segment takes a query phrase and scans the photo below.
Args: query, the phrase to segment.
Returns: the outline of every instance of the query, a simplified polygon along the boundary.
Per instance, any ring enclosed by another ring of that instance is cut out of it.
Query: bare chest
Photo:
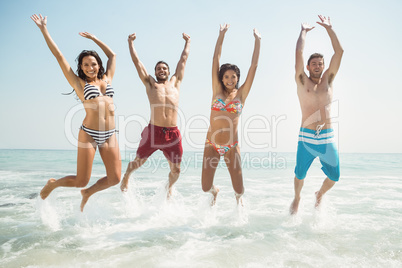
[[[169,84],[165,85],[161,85],[157,84],[151,88],[148,92],[148,96],[151,103],[171,103],[173,104],[177,102],[179,98],[179,93],[178,89],[174,87]]]
[[[298,93],[299,99],[307,101],[309,100],[312,101],[322,101],[331,100],[332,98],[332,88],[327,84],[322,83],[318,84],[317,84],[310,82],[298,88]]]

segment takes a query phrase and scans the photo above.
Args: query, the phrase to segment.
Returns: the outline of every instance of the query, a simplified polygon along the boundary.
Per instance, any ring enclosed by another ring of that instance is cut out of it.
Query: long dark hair
[[[90,50],[83,50],[78,56],[76,60],[77,64],[77,73],[80,78],[84,80],[86,80],[86,76],[82,70],[81,67],[83,58],[87,56],[94,56],[99,66],[99,70],[97,76],[98,79],[102,79],[103,75],[104,75],[105,71],[103,67],[102,61],[100,57],[97,53],[97,52]]]
[[[98,79],[102,79],[103,75],[104,75],[105,71],[103,67],[102,61],[100,57],[97,53],[96,51],[90,50],[83,50],[78,56],[76,59],[77,65],[77,70],[76,72],[78,76],[82,79],[86,81],[86,76],[81,68],[83,58],[87,56],[94,56],[99,66],[99,70],[97,76]],[[64,95],[68,95],[72,94],[75,90],[74,88],[70,93],[61,93]]]
[[[224,75],[226,71],[231,70],[233,70],[236,74],[238,78],[238,81],[235,87],[237,89],[239,88],[240,74],[240,70],[236,65],[227,63],[222,65],[221,66],[219,70],[219,80],[224,90],[226,90],[226,88],[223,83],[222,80]]]

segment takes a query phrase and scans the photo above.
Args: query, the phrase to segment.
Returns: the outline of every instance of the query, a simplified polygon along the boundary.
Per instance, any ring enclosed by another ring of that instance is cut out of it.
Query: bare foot
[[[243,206],[243,201],[242,196],[238,197],[236,196],[237,205],[241,205],[243,208],[244,204]]]
[[[211,206],[214,206],[216,203],[216,199],[218,194],[220,190],[215,186],[213,186],[210,191],[210,192],[213,196],[213,198],[211,202]]]
[[[300,198],[295,198],[292,203],[289,210],[290,214],[293,215],[297,213],[298,211],[299,204],[300,200]]]
[[[171,198],[172,194],[173,186],[169,188],[168,189],[168,184],[166,188],[167,190],[167,199],[169,200]]]
[[[122,192],[127,192],[128,188],[129,176],[128,176],[125,174],[121,182],[120,188]]]
[[[82,197],[82,201],[80,207],[82,213],[84,208],[84,207],[86,204],[90,196],[89,192],[88,194],[88,189],[82,189],[81,191]]]
[[[243,202],[242,197],[243,193],[241,194],[239,194],[235,192],[236,202],[237,200],[237,205],[241,204],[239,205],[243,206]]]
[[[319,192],[321,191],[317,191],[316,193],[315,191],[316,199],[315,208],[318,209],[321,203],[323,195]]]
[[[50,179],[49,179],[47,183],[42,189],[40,193],[40,195],[43,200],[47,198],[48,196],[55,188],[54,181],[55,183],[56,179],[52,178]]]

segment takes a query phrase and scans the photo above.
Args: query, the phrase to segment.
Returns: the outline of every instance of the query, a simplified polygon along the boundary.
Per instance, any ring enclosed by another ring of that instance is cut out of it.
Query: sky
[[[270,152],[296,152],[301,115],[294,77],[294,52],[302,21],[317,26],[307,36],[304,54],[305,59],[314,52],[322,52],[328,63],[333,52],[329,37],[323,27],[316,24],[319,14],[330,17],[334,29],[344,49],[342,63],[334,82],[333,121],[340,153],[402,153],[402,87],[400,82],[402,55],[402,25],[399,20],[402,9],[402,1],[397,0],[279,1],[262,0],[258,1],[177,0],[167,1],[141,1],[125,0],[105,1],[1,0],[0,34],[2,38],[0,45],[0,76],[2,83],[0,103],[0,116],[2,127],[0,134],[0,149],[76,149],[78,129],[85,115],[81,103],[73,96],[61,95],[72,90],[47,46],[39,29],[29,17],[34,13],[48,16],[48,31],[75,71],[77,55],[84,49],[97,50],[105,63],[107,58],[93,42],[78,35],[82,31],[93,33],[117,54],[117,67],[113,82],[119,143],[122,150],[136,150],[142,129],[148,124],[150,109],[144,86],[139,79],[129,54],[127,36],[134,32],[138,35],[134,43],[140,58],[150,74],[158,60],[165,60],[174,70],[184,46],[183,31],[191,36],[191,50],[181,87],[179,121],[185,151],[202,151],[208,127],[212,94],[211,69],[213,52],[221,23],[231,24],[224,41],[221,62],[237,64],[241,71],[240,83],[244,82],[251,60],[254,45],[253,28],[257,28],[262,35],[260,59],[253,86],[245,104],[239,127],[241,151]]]

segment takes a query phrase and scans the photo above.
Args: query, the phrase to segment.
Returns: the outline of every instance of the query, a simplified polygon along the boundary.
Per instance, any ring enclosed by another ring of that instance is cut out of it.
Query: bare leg
[[[219,192],[220,191],[219,188],[218,188],[214,185],[212,185],[212,187],[208,192],[212,194],[213,196],[213,198],[211,202],[211,206],[214,206],[216,203],[216,199]]]
[[[131,173],[133,172],[143,165],[147,160],[148,159],[143,159],[136,157],[135,159],[128,164],[126,172],[123,177],[122,181],[121,182],[120,188],[122,192],[126,192],[128,189],[128,184]]]
[[[49,179],[47,183],[42,189],[40,193],[40,195],[43,200],[47,198],[48,196],[57,186],[55,185],[56,179],[52,178],[50,179]]]
[[[299,180],[296,176],[294,179],[294,186],[295,196],[293,201],[290,207],[290,214],[296,214],[298,211],[299,204],[301,196],[300,196],[302,188],[304,184],[304,180]]]
[[[99,148],[100,154],[106,169],[106,176],[98,180],[95,184],[88,188],[81,190],[82,198],[81,206],[80,207],[82,212],[90,196],[97,192],[108,188],[119,183],[121,175],[121,160],[120,153],[115,134],[114,134]]]
[[[238,205],[243,205],[242,200],[242,196],[244,192],[244,191],[241,162],[240,148],[237,146],[233,148],[232,148],[225,154],[224,159],[230,174],[232,182],[233,190],[234,188],[236,200]]]
[[[201,181],[202,185],[202,189],[204,192],[208,192],[212,194],[213,195],[213,199],[211,203],[211,206],[215,205],[217,196],[219,189],[214,185],[213,184],[214,176],[215,172],[220,160],[220,156],[219,155],[213,147],[209,145],[206,145],[204,149],[203,163],[202,170],[202,176]]]
[[[53,190],[57,188],[58,187],[76,187],[77,177],[76,175],[71,175],[59,179],[57,180],[53,178],[49,179],[47,183],[42,189],[40,193],[40,195],[43,200],[47,198]]]
[[[77,175],[72,175],[66,176],[57,180],[53,178],[48,180],[47,184],[43,188],[40,193],[41,199],[46,199],[52,191],[58,187],[85,187],[88,183],[90,179],[93,161],[96,152],[96,148],[93,144],[93,139],[87,134],[84,131],[80,130],[78,139],[79,139],[78,149],[77,154]]]
[[[173,163],[169,161],[168,162],[170,167],[169,180],[167,189],[168,193],[167,194],[167,198],[169,199],[172,193],[172,186],[175,184],[179,177],[180,173],[180,163]]]
[[[323,195],[334,186],[336,182],[331,180],[327,177],[324,181],[320,189],[320,190],[315,193],[316,197],[316,201],[315,206],[317,208],[320,206],[322,198]]]

